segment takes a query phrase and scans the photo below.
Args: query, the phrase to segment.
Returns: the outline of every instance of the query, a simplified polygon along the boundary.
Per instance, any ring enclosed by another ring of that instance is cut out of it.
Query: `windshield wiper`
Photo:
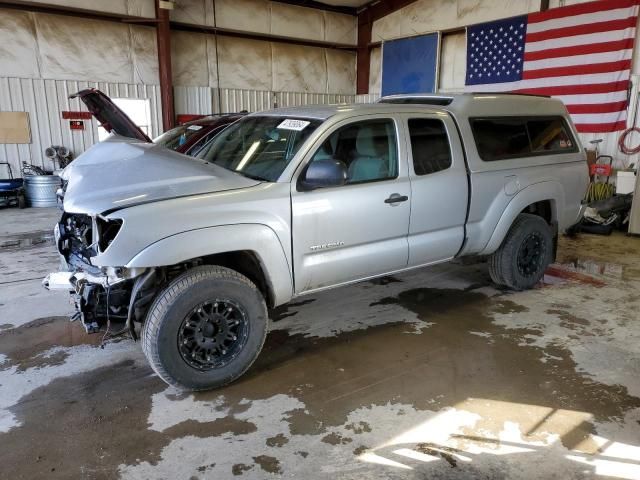
[[[229,168],[229,166],[222,165],[218,163],[205,160],[206,161],[215,165],[223,168],[234,173],[239,174],[248,178],[253,179],[258,181],[271,182],[272,182],[272,180],[256,175],[251,174],[238,170],[234,170],[233,168]]]
[[[260,176],[251,174],[245,172],[234,170],[230,170],[235,173],[239,174],[248,178],[253,179],[258,181],[271,182],[271,180]]]

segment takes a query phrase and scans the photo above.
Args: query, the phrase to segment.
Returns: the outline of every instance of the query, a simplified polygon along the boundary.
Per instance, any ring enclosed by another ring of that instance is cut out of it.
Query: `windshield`
[[[197,157],[248,177],[271,182],[276,181],[304,142],[316,128],[320,125],[321,121],[286,117],[258,116],[244,118],[232,125],[215,137],[213,141],[198,153]]]
[[[183,125],[172,129],[155,138],[152,142],[173,150],[185,144],[189,139],[200,131],[204,127],[197,125]]]

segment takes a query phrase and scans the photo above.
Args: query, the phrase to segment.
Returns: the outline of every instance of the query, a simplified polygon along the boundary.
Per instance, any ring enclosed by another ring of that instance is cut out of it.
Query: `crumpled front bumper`
[[[71,320],[80,319],[88,334],[98,332],[105,317],[108,319],[111,312],[119,306],[117,300],[126,297],[124,313],[129,302],[128,297],[135,279],[139,277],[149,269],[144,268],[102,267],[91,265],[91,260],[73,252],[66,256],[59,249],[60,227],[58,223],[54,229],[54,238],[60,254],[61,270],[49,273],[42,281],[43,286],[49,290],[64,290],[69,292],[76,311]],[[119,316],[128,320],[128,313]],[[112,317],[118,318],[117,312],[113,312]]]
[[[58,271],[49,273],[42,281],[42,285],[48,290],[63,290],[70,291],[74,290],[73,286],[70,281],[70,279],[74,272],[66,271]]]

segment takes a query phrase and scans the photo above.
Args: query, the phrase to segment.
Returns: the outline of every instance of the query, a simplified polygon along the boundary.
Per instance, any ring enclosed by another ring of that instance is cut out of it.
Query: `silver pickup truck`
[[[494,283],[514,289],[534,287],[554,258],[557,236],[578,220],[588,179],[586,157],[565,107],[557,100],[534,96],[479,94],[387,97],[375,104],[302,107],[279,109],[249,115],[230,125],[193,159],[153,144],[102,92],[88,89],[77,94],[111,135],[79,157],[63,173],[64,186],[59,193],[65,211],[54,229],[64,268],[45,279],[45,287],[71,290],[79,318],[89,331],[106,330],[119,321],[123,330],[137,338],[136,324],[141,324],[142,349],[159,377],[180,388],[199,390],[223,385],[243,375],[257,357],[267,334],[268,310],[296,297],[347,284],[467,256],[488,256],[488,268]]]

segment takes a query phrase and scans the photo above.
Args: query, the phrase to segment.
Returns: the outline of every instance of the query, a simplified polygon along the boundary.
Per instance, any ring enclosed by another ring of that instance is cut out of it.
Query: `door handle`
[[[404,202],[408,200],[408,196],[404,195],[401,195],[397,193],[393,193],[395,194],[391,194],[388,198],[384,200],[385,203],[394,205],[395,204],[402,202]]]

